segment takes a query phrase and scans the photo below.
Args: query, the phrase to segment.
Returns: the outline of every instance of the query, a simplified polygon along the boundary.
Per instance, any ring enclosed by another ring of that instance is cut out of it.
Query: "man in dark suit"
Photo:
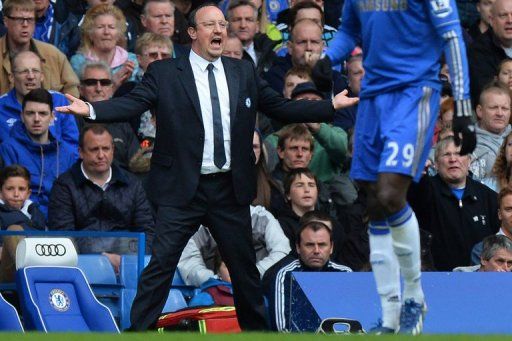
[[[306,122],[331,120],[335,109],[354,104],[358,99],[349,99],[342,93],[330,101],[289,101],[282,98],[257,76],[251,63],[220,56],[227,37],[227,23],[221,11],[215,6],[207,5],[192,12],[188,31],[193,42],[190,54],[174,60],[163,60],[152,63],[138,86],[126,96],[103,102],[89,104],[69,96],[72,104],[56,109],[104,121],[125,120],[151,108],[155,108],[157,131],[152,159],[149,196],[158,206],[156,232],[150,264],[143,271],[131,314],[132,330],[144,330],[153,327],[164,305],[179,258],[188,240],[197,230],[200,224],[208,226],[219,247],[220,253],[231,275],[238,318],[241,328],[245,330],[266,329],[262,291],[252,243],[249,206],[255,195],[255,157],[251,147],[257,109],[284,121]]]

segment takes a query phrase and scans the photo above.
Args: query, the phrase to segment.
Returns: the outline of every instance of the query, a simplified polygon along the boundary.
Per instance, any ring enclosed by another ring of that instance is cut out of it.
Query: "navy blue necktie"
[[[208,77],[212,107],[213,126],[214,140],[214,165],[220,169],[225,165],[226,161],[223,132],[220,104],[216,83],[214,74],[213,69],[214,65],[210,63],[207,67],[208,71]]]

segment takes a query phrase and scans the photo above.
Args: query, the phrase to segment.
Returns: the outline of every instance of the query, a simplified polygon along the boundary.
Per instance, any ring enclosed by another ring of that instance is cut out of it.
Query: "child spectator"
[[[0,173],[0,226],[1,230],[17,231],[32,230],[36,229],[39,230],[45,230],[45,218],[42,212],[40,211],[37,203],[33,203],[29,198],[31,193],[30,184],[30,174],[26,168],[19,165],[16,164],[5,167]],[[9,282],[14,280],[15,268],[15,255],[17,244],[24,237],[20,236],[5,237],[1,255],[0,272],[0,282]]]

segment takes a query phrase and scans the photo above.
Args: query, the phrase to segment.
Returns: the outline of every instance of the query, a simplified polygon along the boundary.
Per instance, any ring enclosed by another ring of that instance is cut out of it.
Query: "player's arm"
[[[344,4],[342,16],[342,23],[334,37],[329,43],[329,47],[324,56],[329,58],[333,65],[338,64],[345,60],[361,40],[361,25],[357,10],[354,6],[357,5],[350,0],[346,0]]]
[[[455,101],[455,113],[453,123],[453,128],[455,140],[457,145],[462,144],[461,150],[461,154],[465,155],[472,152],[476,145],[476,140],[475,129],[472,114],[470,97],[468,64],[466,56],[466,48],[464,42],[456,5],[454,0],[449,0],[449,3],[440,4],[439,2],[426,0],[428,4],[429,11],[431,19],[438,33],[445,41],[444,53],[448,64],[452,83],[453,96]]]
[[[361,27],[358,15],[351,0],[346,0],[344,4],[342,19],[342,23],[334,37],[329,43],[329,47],[325,54],[325,56],[317,61],[312,71],[312,77],[319,90],[326,92],[330,92],[332,89],[332,66],[340,63],[346,59],[360,41],[360,37]]]

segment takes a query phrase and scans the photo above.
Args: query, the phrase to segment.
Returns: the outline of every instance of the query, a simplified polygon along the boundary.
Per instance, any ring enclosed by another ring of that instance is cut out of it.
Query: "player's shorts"
[[[402,174],[412,177],[416,182],[420,179],[431,145],[440,103],[440,91],[428,87],[410,87],[361,100],[359,104],[354,134],[354,148],[351,172],[352,179],[375,182],[379,173],[395,173]]]

